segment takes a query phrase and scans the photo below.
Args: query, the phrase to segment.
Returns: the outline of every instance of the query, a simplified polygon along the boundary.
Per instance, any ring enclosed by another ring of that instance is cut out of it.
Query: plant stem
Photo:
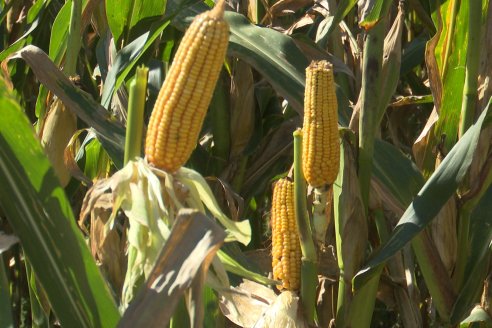
[[[372,29],[367,32],[364,48],[363,59],[363,72],[361,92],[361,99],[359,133],[359,152],[358,156],[359,170],[358,174],[362,201],[366,218],[368,217],[369,196],[373,162],[374,146],[374,140],[379,122],[377,122],[378,110],[378,94],[380,93],[382,61],[384,41],[385,21],[384,17]],[[375,303],[376,294],[379,284],[379,280],[383,267],[381,265],[375,272],[374,276],[359,290],[354,294],[349,311],[349,327],[369,327],[370,325]]]
[[[329,224],[329,219],[326,214],[328,214],[326,210],[327,206],[328,195],[329,189],[329,185],[318,188],[314,188],[313,197],[313,222],[314,234],[315,240],[318,245],[322,245],[324,243],[327,229]]]
[[[130,82],[128,108],[128,116],[125,143],[124,164],[128,163],[128,161],[136,157],[140,157],[141,155],[143,120],[145,104],[147,84],[148,67],[137,67],[135,80]]]
[[[64,66],[63,70],[67,76],[71,76],[76,74],[76,65],[78,57],[79,52],[81,47],[81,20],[82,4],[81,0],[72,0],[71,16],[69,30],[68,34],[67,47]]]
[[[377,127],[378,97],[381,78],[380,77],[382,61],[384,38],[385,19],[383,19],[367,32],[364,48],[363,61],[363,72],[361,92],[360,120],[359,129],[359,180],[363,204],[367,218],[368,211],[370,184],[372,172],[374,145],[374,141]]]
[[[467,51],[466,72],[464,89],[461,112],[461,117],[459,133],[460,138],[472,124],[475,116],[475,109],[478,97],[477,95],[478,83],[478,75],[480,56],[481,20],[481,1],[469,1],[469,25]]]
[[[317,254],[312,235],[312,230],[310,224],[307,208],[306,193],[306,183],[302,171],[302,133],[299,128],[293,133],[294,139],[294,194],[296,222],[298,227],[302,254],[301,281],[301,300],[306,318],[310,324],[314,324],[316,317],[316,291],[318,283],[317,272]]]
[[[459,129],[460,139],[463,135],[474,122],[476,105],[478,98],[477,92],[478,84],[478,75],[480,55],[481,15],[481,1],[471,1],[469,3],[467,55],[465,83],[464,87],[461,111],[461,117]],[[457,291],[463,285],[466,264],[468,259],[469,247],[469,235],[471,214],[472,208],[466,208],[465,206],[459,209],[458,244],[458,252],[455,272],[453,276],[453,284]],[[467,178],[464,184],[468,185]]]
[[[344,213],[346,209],[343,200],[343,193],[347,194],[351,192],[350,188],[344,183],[347,167],[352,163],[346,163],[345,156],[345,144],[342,139],[340,155],[340,171],[333,185],[334,220],[336,247],[337,260],[340,273],[339,274],[339,282],[336,315],[336,325],[339,327],[345,327],[348,320],[348,311],[350,307],[352,296],[351,284],[346,279],[345,255],[343,251],[343,244],[345,241],[343,237],[345,225],[345,217]],[[365,220],[365,218],[360,219]]]

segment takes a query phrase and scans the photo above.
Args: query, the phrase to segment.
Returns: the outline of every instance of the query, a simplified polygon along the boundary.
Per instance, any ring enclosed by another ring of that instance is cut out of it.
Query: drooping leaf
[[[356,275],[354,283],[359,286],[372,276],[372,274],[378,266],[382,264],[415,237],[437,214],[442,207],[455,192],[459,184],[465,175],[471,163],[482,128],[490,117],[489,113],[490,103],[482,113],[476,124],[469,129],[447,156],[419,192],[405,212],[388,240]]]
[[[74,111],[76,115],[90,126],[94,128],[98,137],[113,161],[116,167],[122,167],[125,132],[123,126],[111,118],[110,114],[85,92],[75,87],[71,81],[59,70],[42,50],[34,46],[30,45],[25,47],[9,58],[21,58],[26,61],[33,71],[39,81],[57,96],[70,110]]]

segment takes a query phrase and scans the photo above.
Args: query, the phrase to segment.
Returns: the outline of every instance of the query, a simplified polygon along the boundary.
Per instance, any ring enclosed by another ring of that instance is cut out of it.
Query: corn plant
[[[491,324],[490,295],[492,169],[490,55],[492,9],[487,1],[391,1],[385,0],[265,1],[87,0],[0,0],[0,258],[0,327],[140,327],[159,326],[184,327],[486,327]]]

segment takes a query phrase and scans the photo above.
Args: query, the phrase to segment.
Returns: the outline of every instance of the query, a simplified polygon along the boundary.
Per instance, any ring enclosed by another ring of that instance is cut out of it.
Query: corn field
[[[0,327],[240,327],[251,328],[318,327],[335,328],[394,327],[492,327],[492,111],[492,8],[487,0],[226,0],[0,0],[0,299]]]

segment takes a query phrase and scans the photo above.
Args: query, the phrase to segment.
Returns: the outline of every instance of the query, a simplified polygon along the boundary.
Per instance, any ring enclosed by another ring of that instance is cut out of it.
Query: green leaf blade
[[[3,82],[0,80],[0,105],[3,117],[0,121],[0,181],[2,185],[0,189],[0,203],[23,247],[25,254],[32,265],[40,281],[45,288],[52,306],[64,326],[77,327],[114,327],[119,318],[119,314],[113,299],[76,225],[70,204],[26,117],[22,112],[16,100]]]

